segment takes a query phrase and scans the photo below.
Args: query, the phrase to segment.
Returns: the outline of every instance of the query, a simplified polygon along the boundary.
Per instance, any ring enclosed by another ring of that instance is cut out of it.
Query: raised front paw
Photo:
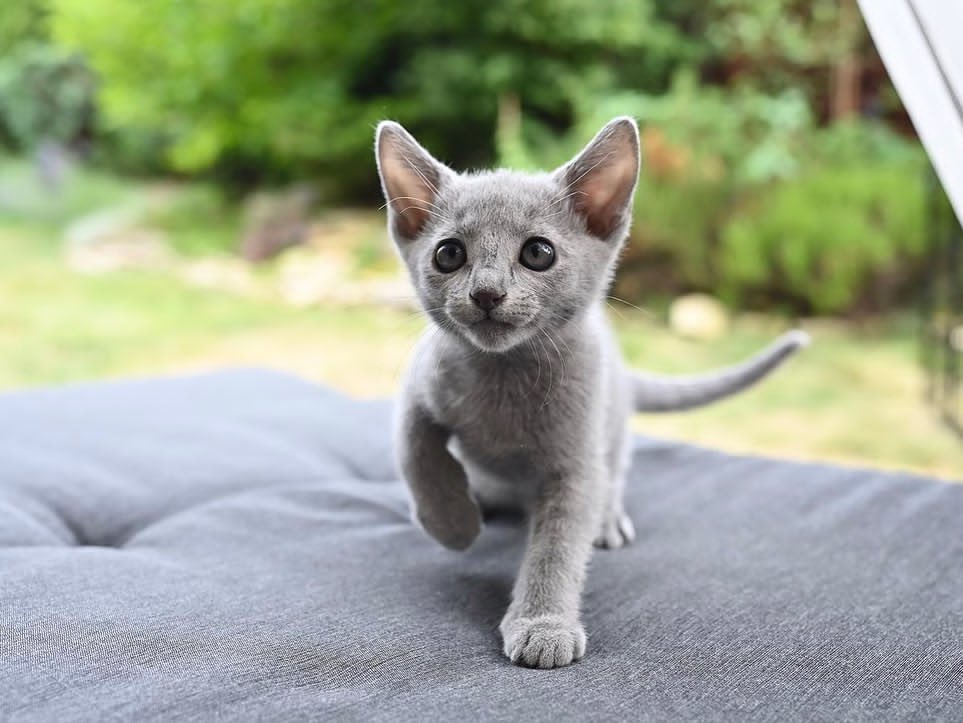
[[[608,514],[603,521],[600,531],[594,542],[595,547],[606,549],[617,549],[629,544],[635,539],[635,529],[631,520],[624,512]]]
[[[440,505],[433,504],[416,506],[414,513],[415,520],[430,536],[447,548],[455,550],[463,550],[469,547],[480,533],[482,521],[481,510],[470,496],[464,495]]]
[[[575,620],[566,619],[555,615],[528,617],[515,617],[510,614],[503,619],[500,628],[504,643],[503,648],[505,655],[515,664],[529,667],[547,669],[565,666],[579,659],[584,655],[586,644],[586,637],[583,627]]]

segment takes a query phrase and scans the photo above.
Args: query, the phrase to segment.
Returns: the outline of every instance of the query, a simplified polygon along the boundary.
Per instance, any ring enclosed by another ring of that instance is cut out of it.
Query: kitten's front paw
[[[418,507],[414,512],[415,521],[433,538],[447,548],[454,550],[463,550],[469,547],[480,533],[482,522],[481,512],[474,500],[467,496],[457,502],[430,508]]]
[[[617,549],[629,544],[635,539],[635,530],[631,519],[624,513],[607,515],[604,520],[599,534],[594,541],[595,547],[606,549]]]
[[[586,644],[586,636],[583,628],[577,621],[567,620],[560,616],[552,615],[529,617],[514,617],[509,614],[503,619],[500,628],[504,643],[503,649],[505,654],[515,664],[529,667],[547,669],[565,666],[579,659],[584,655]]]

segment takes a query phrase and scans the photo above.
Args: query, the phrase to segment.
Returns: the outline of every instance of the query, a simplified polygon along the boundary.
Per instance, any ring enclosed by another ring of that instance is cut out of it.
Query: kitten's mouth
[[[506,351],[520,343],[524,334],[520,333],[520,324],[500,320],[487,316],[464,326],[466,335],[474,345],[483,350],[491,352],[499,352]]]
[[[508,330],[514,328],[516,324],[495,319],[489,316],[487,316],[469,325],[470,327],[487,331],[493,331]]]
[[[480,313],[479,309],[456,309],[446,312],[447,321],[459,330],[459,335],[475,347],[483,351],[496,352],[506,351],[520,343],[528,336],[526,330],[532,319],[513,314],[506,319],[501,314],[494,316],[489,312],[481,312],[481,318],[475,315]]]

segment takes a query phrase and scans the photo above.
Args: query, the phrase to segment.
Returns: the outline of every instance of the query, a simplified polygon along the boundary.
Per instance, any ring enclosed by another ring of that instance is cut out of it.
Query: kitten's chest
[[[476,366],[451,370],[445,382],[437,386],[437,402],[447,426],[458,440],[459,446],[475,459],[485,459],[488,466],[507,464],[515,469],[525,466],[525,461],[535,455],[551,453],[554,447],[568,443],[571,437],[584,436],[583,426],[590,423],[591,390],[593,383],[590,370],[573,364],[571,359],[530,359],[525,363],[500,363],[496,360]]]

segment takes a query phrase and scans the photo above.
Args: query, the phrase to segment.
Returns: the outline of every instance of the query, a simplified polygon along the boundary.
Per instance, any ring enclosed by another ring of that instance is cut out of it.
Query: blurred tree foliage
[[[0,18],[0,145],[31,151],[42,140],[70,141],[90,126],[93,103],[93,79],[79,57],[47,44],[47,6],[45,0],[15,0],[4,5]]]
[[[77,54],[40,42],[20,42],[0,60],[0,114],[4,134],[14,146],[24,149],[34,149],[45,142],[54,142],[65,145],[77,145],[93,133],[95,81],[91,71]]]
[[[3,11],[0,15],[0,57],[4,57],[18,45],[22,43],[46,39],[47,35],[47,6],[45,0],[14,0],[4,4]]]
[[[915,280],[922,251],[922,154],[916,142],[893,131],[907,125],[859,17],[855,0],[407,0],[32,0],[9,0],[0,16],[0,43],[11,48],[0,62],[0,131],[7,145],[23,149],[50,132],[66,139],[96,132],[95,159],[125,170],[211,176],[236,188],[312,177],[331,201],[372,199],[378,194],[370,157],[374,123],[385,117],[401,120],[438,155],[458,168],[503,164],[525,168],[560,164],[613,114],[633,114],[642,121],[645,170],[638,197],[634,241],[623,263],[618,292],[625,297],[693,289],[717,292],[736,304],[824,312],[883,307],[904,300],[906,288]],[[100,80],[96,129],[81,95],[81,56]]]
[[[569,126],[576,97],[627,81],[646,87],[657,86],[690,46],[674,26],[659,20],[647,0],[470,0],[454,3],[426,0],[249,0],[186,3],[179,0],[54,0],[53,28],[58,41],[83,50],[104,81],[102,101],[108,122],[165,136],[172,168],[190,173],[215,167],[236,174],[277,178],[295,175],[334,176],[343,195],[374,188],[371,179],[371,135],[375,123],[386,116],[401,119],[440,154],[458,166],[490,162],[499,97],[509,92],[524,99],[525,111],[557,129]]]
[[[622,298],[642,299],[653,294],[697,290],[719,293],[735,306],[765,308],[780,305],[789,310],[811,313],[883,310],[905,301],[920,280],[924,246],[924,156],[916,141],[898,135],[879,121],[851,118],[818,126],[809,100],[798,87],[767,94],[750,85],[704,86],[690,70],[682,70],[664,93],[649,95],[636,92],[606,93],[578,104],[577,123],[566,136],[548,135],[522,121],[499,126],[499,153],[507,166],[542,167],[558,165],[607,119],[621,112],[633,115],[641,121],[644,168],[636,200],[633,240],[623,259],[616,292]]]

